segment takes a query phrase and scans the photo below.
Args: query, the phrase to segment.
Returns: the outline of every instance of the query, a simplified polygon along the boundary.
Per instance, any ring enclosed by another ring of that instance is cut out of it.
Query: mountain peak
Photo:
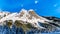
[[[32,9],[28,10],[31,11],[35,11]]]
[[[47,23],[44,21],[47,21],[47,19],[43,18],[44,17],[39,16],[35,13],[33,9],[27,10],[23,9],[19,12],[21,13],[12,13],[0,19],[0,23],[3,24],[5,22],[3,21],[9,20],[13,20],[14,21],[18,20],[22,20],[22,21],[30,23],[35,27],[40,28],[44,28],[42,27],[38,24],[38,22],[45,23]],[[29,19],[30,18],[32,19]],[[48,20],[48,21],[49,21],[50,20]]]
[[[20,14],[22,12],[26,13],[28,11],[24,9],[21,9]]]

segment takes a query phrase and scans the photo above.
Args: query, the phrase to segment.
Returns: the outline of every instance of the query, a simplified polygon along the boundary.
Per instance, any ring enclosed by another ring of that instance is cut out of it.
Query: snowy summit
[[[39,29],[41,28],[45,29],[46,28],[39,25],[39,23],[42,23],[42,24],[49,24],[48,22],[51,22],[52,21],[45,18],[36,14],[33,9],[30,9],[30,10],[25,10],[25,9],[23,9],[18,13],[16,12],[16,13],[7,13],[7,12],[0,12],[0,25],[5,25],[7,23],[5,22],[6,20],[12,20],[13,21],[12,24],[16,24],[14,23],[17,20],[23,21],[24,23],[23,24],[27,24],[30,23],[33,26]],[[38,22],[40,22],[38,23]],[[11,28],[13,28],[11,27]],[[27,23],[26,23],[27,22]]]

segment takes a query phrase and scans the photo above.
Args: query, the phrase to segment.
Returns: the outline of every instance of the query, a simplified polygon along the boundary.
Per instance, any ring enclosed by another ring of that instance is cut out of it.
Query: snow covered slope
[[[31,23],[34,27],[41,28],[45,28],[41,26],[38,24],[38,22],[42,23],[46,23],[50,21],[49,20],[40,16],[35,13],[33,9],[27,10],[23,9],[19,12],[21,13],[9,13],[11,14],[5,13],[8,14],[7,15],[0,19],[0,25],[3,25],[4,21],[9,20],[13,20],[13,22],[16,21],[17,20],[21,20],[25,22]],[[0,11],[0,15],[6,14],[4,13],[1,13]],[[15,23],[13,23],[13,24],[14,24]]]

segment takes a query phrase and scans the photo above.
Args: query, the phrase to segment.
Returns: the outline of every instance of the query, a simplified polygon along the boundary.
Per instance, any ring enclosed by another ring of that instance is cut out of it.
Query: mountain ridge
[[[8,20],[12,20],[13,21],[11,26],[10,27],[11,29],[13,24],[14,25],[16,20],[21,21],[20,23],[20,25],[22,21],[24,25],[25,24],[28,24],[29,23],[34,27],[35,27],[39,29],[46,29],[52,30],[56,28],[58,25],[60,28],[60,25],[58,24],[54,24],[56,23],[44,17],[40,16],[39,15],[35,13],[33,9],[28,10],[22,9],[19,13],[15,12],[17,13],[5,13],[2,17],[3,12],[2,13],[0,16],[1,17],[3,18],[0,19],[0,25],[6,25],[5,21]],[[39,22],[39,23],[38,24],[38,22]],[[11,23],[10,22],[10,24],[11,24]],[[42,25],[41,26],[41,24],[42,24]],[[50,26],[50,27],[49,28],[49,26]],[[51,28],[52,29],[50,29],[50,28]]]
[[[19,16],[19,13],[12,13],[12,14],[10,14],[7,16],[0,19],[0,22],[4,22],[5,20],[13,20],[14,21],[14,20],[23,20],[23,21],[28,21],[28,22],[31,22],[33,25],[35,21],[35,24],[37,24],[37,26],[40,26],[38,25],[37,21],[39,21],[40,20],[35,18],[35,16],[40,17],[36,15],[33,17],[31,15],[32,19],[28,19],[28,17],[27,16],[29,16],[30,14],[28,14],[27,10],[23,9],[20,12],[22,12],[20,13],[20,17],[17,17],[17,14]],[[31,12],[33,16],[34,15],[33,13],[35,13],[33,10],[29,10],[29,12]],[[21,17],[21,13],[23,13],[24,12],[23,16]],[[43,20],[40,21],[43,22]],[[20,17],[21,17],[21,18]]]

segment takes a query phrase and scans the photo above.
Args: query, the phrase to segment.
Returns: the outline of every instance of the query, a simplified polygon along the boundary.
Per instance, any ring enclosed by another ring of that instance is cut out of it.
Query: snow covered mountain
[[[36,27],[40,27],[38,24],[38,22],[45,23],[45,21],[50,21],[42,17],[37,15],[34,11],[34,10],[31,9],[27,11],[28,10],[23,9],[19,12],[21,13],[14,13],[10,14],[8,13],[0,12],[0,14],[3,18],[0,19],[0,23],[1,25],[5,22],[3,21],[9,20],[13,20],[13,21],[17,20],[21,20],[26,22],[26,21],[32,24]],[[7,16],[2,16],[5,15]]]
[[[20,20],[23,21],[23,24],[28,24],[29,23],[33,26],[39,29],[46,29],[46,28],[50,29],[51,26],[51,31],[53,27],[53,29],[58,26],[55,26],[58,24],[54,24],[52,21],[45,18],[36,14],[33,9],[28,10],[22,9],[19,13],[15,12],[17,13],[4,12],[0,12],[0,17],[3,17],[1,18],[0,19],[0,25],[6,25],[6,22],[4,21],[8,20],[12,20],[13,21],[12,24],[14,25],[16,20]],[[42,25],[41,26],[41,24],[42,24]],[[50,27],[49,28],[49,26],[50,26]]]

